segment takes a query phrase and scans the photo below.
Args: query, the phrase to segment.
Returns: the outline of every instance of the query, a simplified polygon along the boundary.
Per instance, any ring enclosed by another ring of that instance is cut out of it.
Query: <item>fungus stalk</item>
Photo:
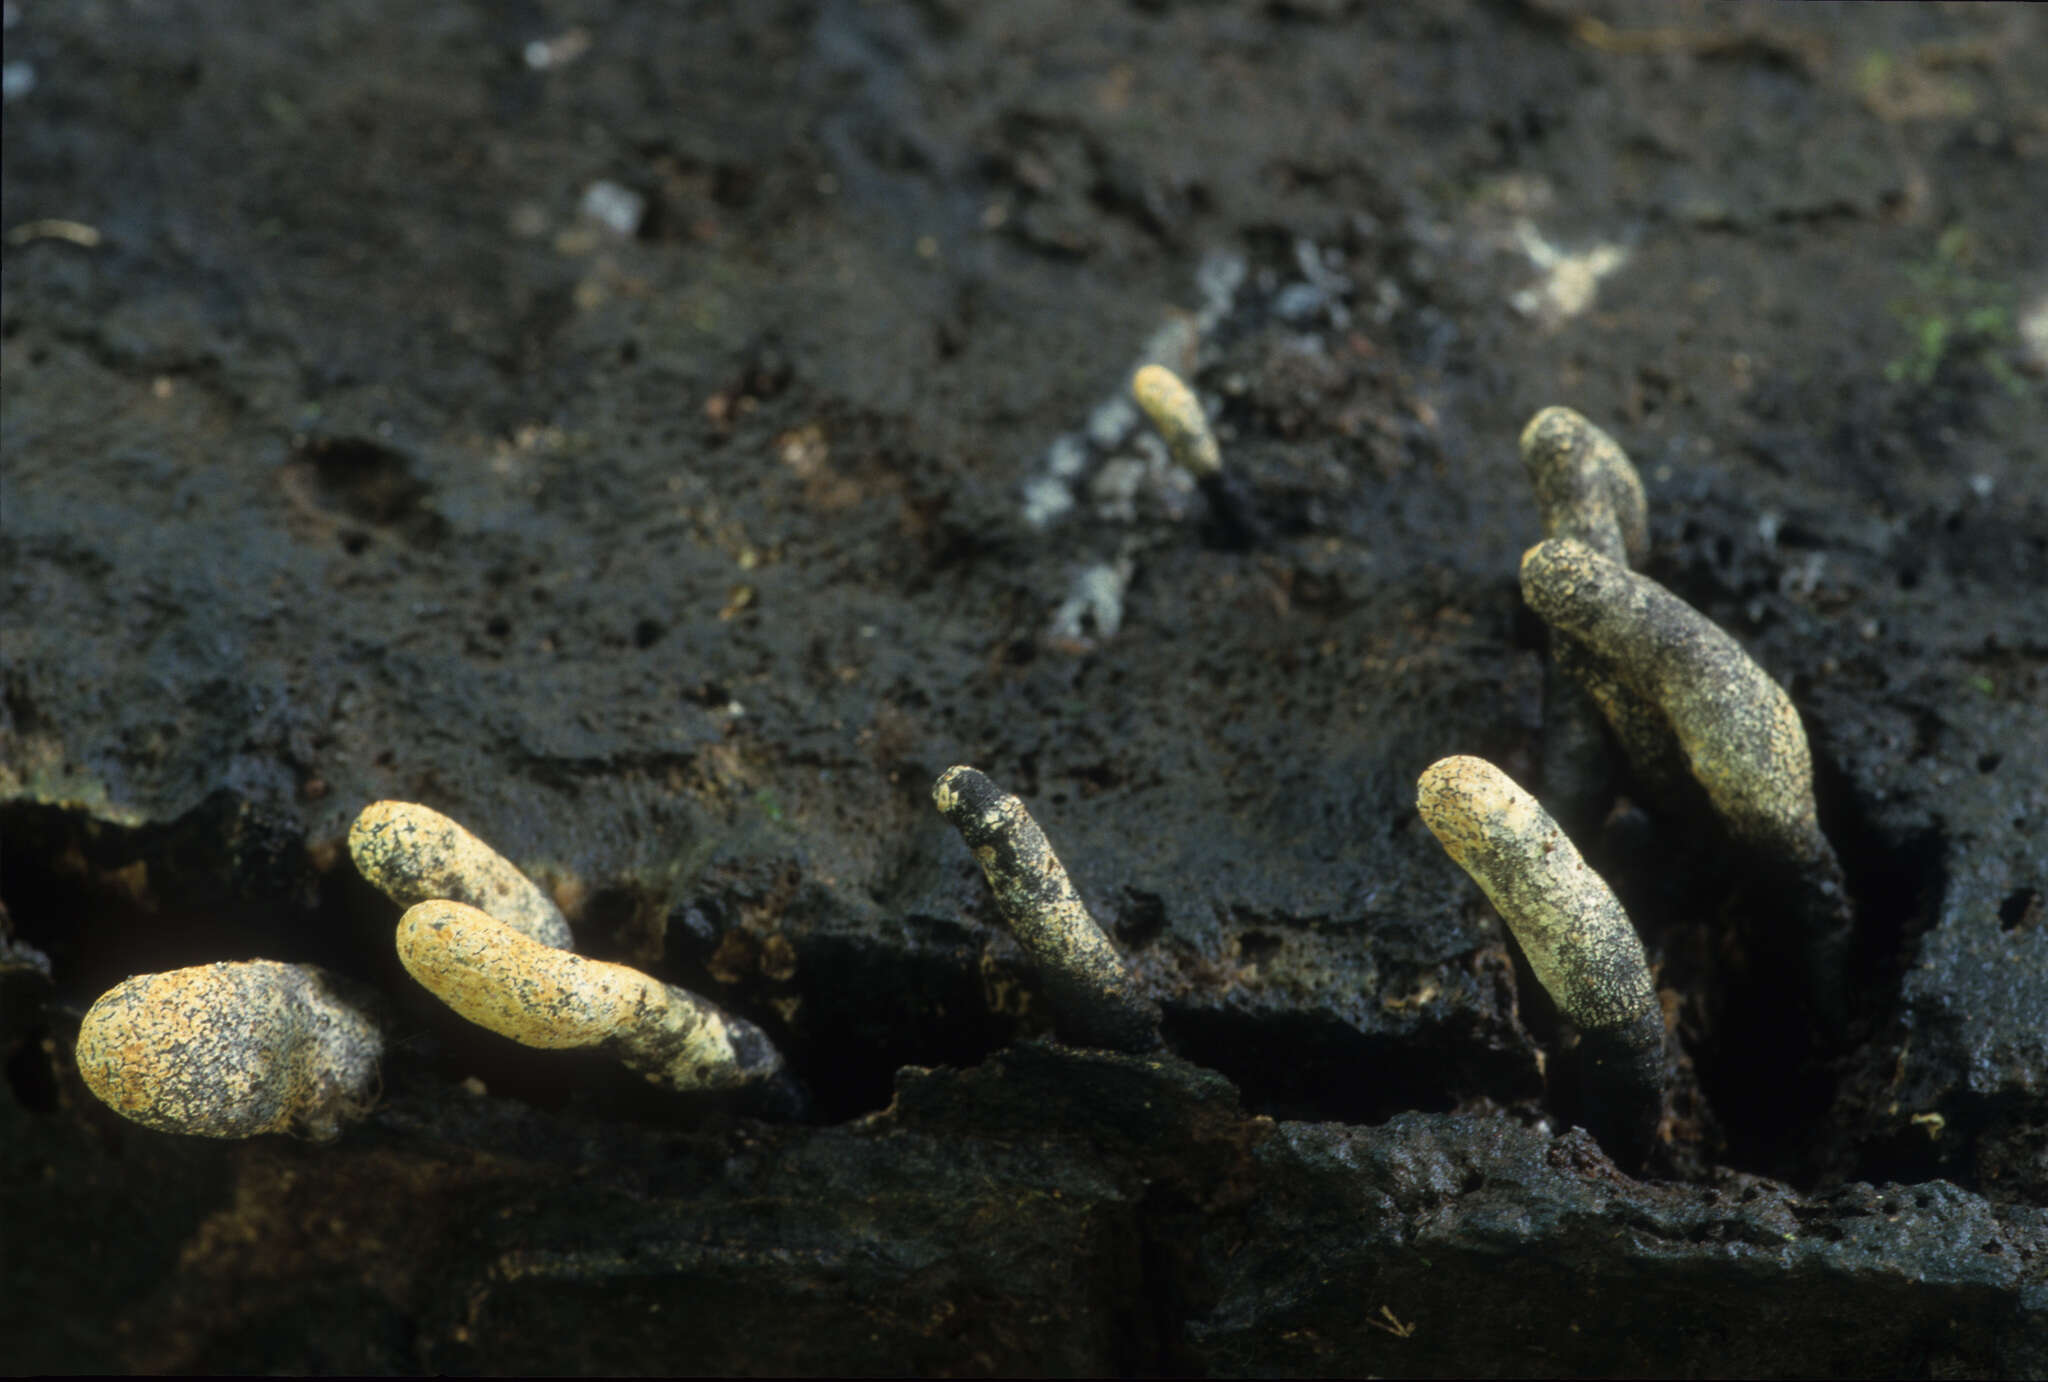
[[[727,1089],[769,1082],[782,1072],[783,1060],[762,1030],[695,995],[626,966],[590,959],[546,945],[469,904],[433,899],[410,907],[400,919],[396,940],[401,963],[418,982],[465,1019],[526,1046],[543,1049],[596,1048],[609,1053],[656,1084],[680,1091]]]
[[[1018,798],[1004,792],[973,767],[955,766],[939,777],[932,795],[940,814],[956,828],[984,872],[1007,927],[1038,968],[1046,984],[1056,1025],[1063,1039],[1073,1043],[1130,1052],[1145,1052],[1158,1046],[1160,1014],[1156,1004],[1143,997],[1117,950],[1087,909],[1044,834]]]
[[[1628,1165],[1639,1165],[1653,1144],[1662,1112],[1665,1069],[1663,1019],[1640,940],[1616,897],[1538,802],[1491,763],[1463,755],[1439,760],[1418,781],[1418,812],[1447,852],[1482,888],[1510,929],[1540,983],[1581,1033],[1580,1058],[1589,1128]]]
[[[375,1102],[383,1038],[377,1024],[332,975],[312,966],[267,961],[223,962],[127,979],[97,999],[81,1024],[76,1051],[78,1069],[91,1092],[118,1113],[156,1131],[228,1139],[280,1132],[317,1141],[330,1140]]]
[[[1633,697],[1655,709],[1690,772],[1738,842],[1752,850],[1772,871],[1771,883],[1784,892],[1800,943],[1809,993],[1822,1022],[1838,1028],[1846,1010],[1846,960],[1852,921],[1842,868],[1817,822],[1809,746],[1799,716],[1782,688],[1725,632],[1653,580],[1624,568],[1576,539],[1552,539],[1531,548],[1522,559],[1521,582],[1526,601],[1550,626],[1580,643]],[[1610,716],[1629,713],[1627,706],[1602,701]]]
[[[570,927],[557,905],[509,861],[455,821],[423,805],[387,800],[366,806],[351,826],[347,843],[359,872],[403,909],[428,900],[454,900],[472,905],[546,946],[569,950],[573,943]]]
[[[1225,468],[1219,446],[1195,394],[1179,376],[1164,366],[1150,363],[1136,371],[1130,384],[1133,397],[1164,441],[1173,460],[1193,478],[1209,503],[1217,534],[1224,546],[1239,549],[1256,545],[1265,534],[1239,473]]]

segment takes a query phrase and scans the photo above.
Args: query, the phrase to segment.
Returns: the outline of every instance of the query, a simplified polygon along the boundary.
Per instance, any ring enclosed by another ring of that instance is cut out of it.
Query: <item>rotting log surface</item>
[[[2033,8],[1712,11],[1618,10],[1589,25],[1549,5],[1129,7],[1077,28],[1070,6],[583,7],[530,32],[495,10],[363,3],[214,15],[22,6],[0,160],[6,231],[69,220],[100,239],[26,232],[2,260],[0,943],[42,950],[53,978],[0,955],[0,1339],[18,1369],[1687,1373],[2047,1373],[2042,1203],[2048,1200],[2048,506],[2048,418],[2017,325],[2036,304],[2046,18]],[[1577,407],[1629,448],[1650,493],[1650,574],[1727,629],[1792,693],[1815,746],[1821,812],[1861,913],[1849,1054],[1804,1062],[1753,920],[1770,916],[1710,827],[1624,808],[1584,847],[1642,929],[1685,1062],[1666,1166],[1634,1184],[1571,1131],[1559,1025],[1496,921],[1414,820],[1410,784],[1443,753],[1482,753],[1525,782],[1537,763],[1543,636],[1516,596],[1515,560],[1539,534],[1514,439],[1548,403]],[[508,1048],[411,988],[390,945],[397,912],[347,868],[347,821],[378,798],[429,801],[505,851],[564,901],[582,950],[701,992],[768,1029],[811,1094],[812,1115],[663,1097],[603,1062]],[[125,1124],[82,1091],[69,1047],[91,998],[130,973],[253,956],[326,965],[394,1005],[383,1105],[331,1146],[183,1141]],[[1041,993],[927,790],[956,761],[1020,794],[1164,1011],[1168,1056],[1149,1062],[1047,1049]],[[1193,366],[1266,535],[1248,552],[1210,542],[1196,496],[1112,484],[1144,455],[1103,409],[1162,325],[1209,332]],[[1078,569],[1129,557],[1120,629],[1088,646],[1041,636]],[[1087,462],[1073,512],[1041,533],[1019,499],[1063,437]],[[1527,251],[1532,230],[1559,255],[1627,247],[1578,316]],[[577,217],[599,179],[647,200],[630,236]],[[1202,273],[1216,249],[1242,256],[1236,288]]]

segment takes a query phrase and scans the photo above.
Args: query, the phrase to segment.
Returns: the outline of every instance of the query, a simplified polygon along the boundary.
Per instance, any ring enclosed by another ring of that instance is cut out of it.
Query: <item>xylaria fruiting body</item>
[[[368,805],[352,824],[348,842],[352,858],[361,874],[402,908],[433,899],[467,902],[544,945],[567,950],[573,943],[570,927],[557,905],[511,863],[454,820],[419,804],[386,800]]]
[[[1776,872],[1803,942],[1810,990],[1822,1020],[1837,1027],[1846,1011],[1846,955],[1852,920],[1841,866],[1818,824],[1809,747],[1801,720],[1786,693],[1728,634],[1650,578],[1630,571],[1575,540],[1554,538],[1529,549],[1521,565],[1524,599],[1550,626],[1584,645],[1630,692],[1659,711],[1689,770],[1731,832]]]
[[[1621,447],[1611,437],[1571,408],[1555,406],[1541,410],[1526,426],[1519,440],[1520,453],[1537,499],[1545,538],[1576,538],[1612,561],[1629,566],[1638,565],[1648,553],[1647,507],[1640,479]]]
[[[1542,781],[1546,798],[1573,823],[1586,826],[1605,813],[1611,772],[1602,733],[1603,705],[1624,751],[1641,776],[1662,784],[1679,771],[1660,721],[1571,637],[1552,631],[1552,658],[1545,668]],[[1639,476],[1618,443],[1575,410],[1553,406],[1536,414],[1521,433],[1519,451],[1537,501],[1545,538],[1575,537],[1614,562],[1634,567],[1646,557],[1648,545],[1646,500]]]
[[[1174,461],[1196,479],[1222,470],[1221,452],[1198,399],[1176,373],[1162,365],[1147,364],[1135,372],[1131,382],[1132,395],[1165,442]]]
[[[1209,504],[1217,535],[1226,547],[1241,548],[1255,545],[1265,534],[1240,476],[1224,467],[1219,446],[1197,397],[1181,378],[1163,365],[1147,364],[1135,372],[1131,382],[1131,394],[1166,443],[1174,462],[1193,477]]]
[[[368,1109],[376,1099],[382,1036],[374,1019],[341,991],[340,981],[317,967],[268,961],[224,962],[129,978],[98,998],[81,1023],[75,1058],[91,1092],[120,1114],[157,1131],[221,1138],[280,1132],[324,1142]]]
[[[1617,898],[1537,801],[1486,760],[1459,755],[1433,763],[1418,781],[1418,812],[1449,855],[1479,884],[1509,927],[1538,978],[1561,1012],[1579,1028],[1588,1117],[1596,1134],[1612,1140],[1626,1159],[1638,1160],[1647,1153],[1661,1114],[1664,1077],[1664,1025],[1641,942]]]
[[[932,796],[941,815],[956,828],[981,867],[1008,928],[1038,968],[1046,984],[1056,1026],[1062,1038],[1076,1044],[1133,1052],[1149,1051],[1159,1045],[1160,1010],[1139,993],[1133,974],[1087,909],[1044,834],[1017,797],[1002,792],[990,779],[972,767],[954,766],[937,779]]]
[[[401,963],[418,982],[465,1019],[526,1046],[545,1049],[594,1048],[605,1050],[654,1083],[680,1091],[728,1089],[772,1079],[782,1071],[782,1057],[761,1029],[682,989],[623,965],[587,958],[537,942],[524,933],[464,903],[436,899],[414,905],[400,918],[396,940]]]

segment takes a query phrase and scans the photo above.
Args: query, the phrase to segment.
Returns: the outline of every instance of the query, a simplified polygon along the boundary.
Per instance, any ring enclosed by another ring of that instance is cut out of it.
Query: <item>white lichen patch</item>
[[[1621,269],[1628,262],[1629,252],[1619,244],[1604,242],[1580,251],[1568,252],[1545,238],[1532,222],[1525,219],[1515,223],[1516,245],[1542,275],[1540,281],[1511,295],[1510,304],[1516,311],[1554,326],[1585,313],[1592,306],[1602,280]]]

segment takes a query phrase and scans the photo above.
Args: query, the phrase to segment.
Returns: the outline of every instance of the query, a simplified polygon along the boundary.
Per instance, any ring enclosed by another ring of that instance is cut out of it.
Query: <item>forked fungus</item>
[[[1009,930],[1040,970],[1060,1035],[1072,1043],[1132,1052],[1151,1050],[1159,1044],[1159,1009],[1138,992],[1136,982],[1117,950],[1087,909],[1044,834],[1018,798],[1003,791],[973,767],[954,766],[937,779],[932,795],[939,812],[956,828],[981,867]]]
[[[545,1049],[596,1048],[609,1053],[656,1084],[680,1091],[728,1089],[772,1079],[783,1069],[781,1056],[761,1029],[686,991],[627,966],[590,959],[545,944],[467,904],[435,899],[412,906],[400,919],[396,941],[401,963],[416,980],[465,1019],[526,1046]]]
[[[557,906],[515,866],[454,820],[423,805],[386,799],[367,806],[352,824],[348,842],[352,858],[362,875],[402,908],[431,900],[455,900],[474,906],[544,945],[567,950],[573,943],[570,927]]]
[[[91,1092],[120,1114],[157,1131],[221,1138],[244,1138],[263,1133],[282,1133],[325,1141],[375,1103],[383,1038],[373,1018],[342,994],[334,978],[316,967],[269,961],[224,962],[129,978],[98,998],[82,1022],[75,1054],[80,1072]]]
[[[1661,1112],[1664,1065],[1664,1023],[1640,940],[1617,898],[1538,802],[1494,766],[1475,757],[1457,756],[1433,763],[1418,781],[1418,812],[1446,851],[1482,888],[1510,929],[1543,987],[1580,1031],[1588,1122],[1627,1159],[1639,1160],[1647,1151]]]

